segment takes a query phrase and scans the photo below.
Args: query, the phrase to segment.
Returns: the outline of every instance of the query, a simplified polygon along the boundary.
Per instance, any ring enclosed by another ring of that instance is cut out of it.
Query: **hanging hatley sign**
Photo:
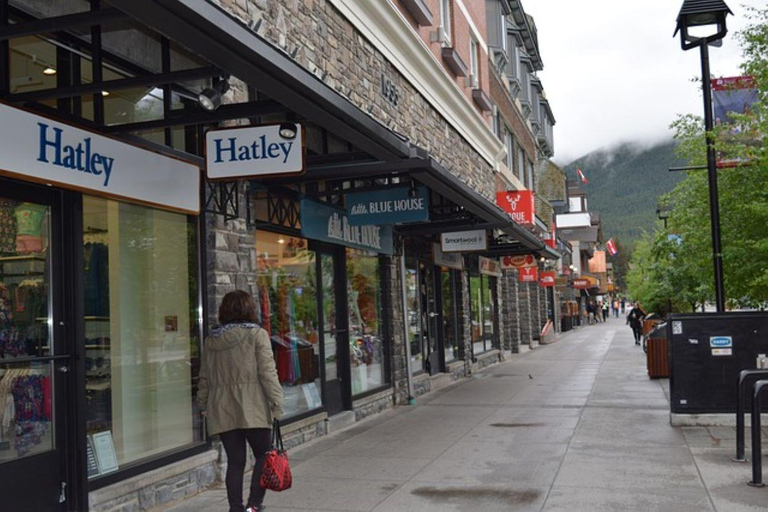
[[[392,227],[388,225],[377,225],[355,226],[351,225],[345,212],[328,205],[307,199],[302,199],[300,203],[301,232],[304,237],[322,241],[385,254],[393,254],[393,234]]]
[[[524,254],[526,255],[505,256],[501,258],[501,269],[514,269],[534,267],[537,266],[536,257],[532,254]]]
[[[346,195],[347,213],[350,225],[357,226],[376,224],[394,224],[423,221],[429,220],[429,189],[425,187],[410,187],[406,186],[380,190],[371,192],[353,192]]]
[[[305,168],[304,134],[303,125],[292,123],[216,129],[209,130],[206,134],[206,170],[209,179],[240,179],[278,175],[283,176],[303,173]]]

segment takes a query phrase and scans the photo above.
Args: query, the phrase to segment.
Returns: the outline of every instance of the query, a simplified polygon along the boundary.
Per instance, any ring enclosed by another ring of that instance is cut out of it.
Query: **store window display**
[[[85,337],[84,341],[87,409],[86,428],[89,442],[107,444],[115,453],[116,464],[111,470],[118,470],[130,464],[204,440],[202,422],[193,402],[200,361],[200,331],[198,303],[196,223],[194,219],[181,214],[100,198],[83,196],[83,259],[82,266],[85,304]]]
[[[492,287],[495,286],[495,278],[484,275],[470,276],[469,280],[470,288],[470,310],[471,334],[474,354],[478,354],[491,350],[495,346],[494,325],[495,311],[494,300],[495,298],[492,292]]]
[[[53,449],[53,432],[52,427],[53,411],[50,368],[47,364],[36,362],[13,362],[21,358],[39,357],[51,355],[49,324],[50,312],[49,287],[49,268],[50,212],[47,206],[0,197],[0,463],[38,454]]]
[[[440,276],[442,291],[442,295],[443,309],[442,314],[444,329],[444,354],[446,363],[456,360],[460,358],[459,345],[459,339],[457,325],[457,308],[455,291],[456,287],[454,275],[454,271],[444,267],[440,268]]]
[[[418,270],[415,261],[409,261],[407,264],[405,277],[406,283],[406,302],[408,318],[407,319],[407,330],[409,339],[411,356],[411,367],[415,373],[424,370],[423,333],[421,311]]]
[[[285,416],[294,416],[321,407],[319,363],[320,350],[319,339],[316,252],[308,249],[307,239],[263,231],[258,231],[256,245],[258,256],[258,301],[261,327],[269,332],[276,361],[278,377],[283,387]]]
[[[383,320],[381,301],[380,261],[377,254],[355,249],[346,249],[350,355],[352,395],[357,395],[381,387],[387,383],[385,372],[383,342],[382,338]]]

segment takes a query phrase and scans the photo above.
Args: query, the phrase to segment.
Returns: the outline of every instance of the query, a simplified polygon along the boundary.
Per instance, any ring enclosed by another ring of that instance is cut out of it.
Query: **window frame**
[[[444,36],[444,43],[450,47],[452,40],[452,31],[451,27],[452,15],[452,0],[440,0],[440,28],[442,28]]]

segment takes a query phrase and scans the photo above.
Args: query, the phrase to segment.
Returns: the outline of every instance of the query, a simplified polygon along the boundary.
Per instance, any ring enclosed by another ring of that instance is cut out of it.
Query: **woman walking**
[[[636,345],[640,345],[642,335],[643,321],[646,316],[645,311],[641,307],[639,302],[637,302],[627,316],[627,325],[628,323],[633,331],[633,333]]]
[[[266,454],[270,447],[272,421],[282,415],[282,389],[278,379],[269,334],[257,324],[257,307],[252,297],[244,291],[239,290],[225,294],[219,309],[219,325],[213,328],[210,336],[206,339],[197,399],[202,414],[207,418],[208,435],[219,435],[228,458],[226,485],[230,512],[261,512],[265,490],[258,485]],[[251,481],[247,509],[243,504],[243,478],[246,461],[246,442],[250,447],[256,460]]]

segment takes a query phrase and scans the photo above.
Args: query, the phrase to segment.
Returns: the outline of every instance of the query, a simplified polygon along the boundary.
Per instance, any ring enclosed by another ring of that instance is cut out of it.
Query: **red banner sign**
[[[523,268],[534,267],[537,265],[535,256],[532,254],[525,254],[527,255],[506,256],[501,259],[501,265],[502,269],[518,269]]]
[[[551,271],[541,272],[540,276],[539,281],[540,286],[545,287],[551,287],[555,286],[555,272]]]
[[[518,278],[520,282],[525,283],[534,283],[538,281],[538,267],[525,267],[523,268],[518,268]]]
[[[588,289],[592,286],[590,280],[586,279],[575,279],[573,282],[573,288],[578,289]]]
[[[534,224],[535,220],[534,197],[533,192],[528,190],[522,191],[501,191],[497,192],[497,204],[505,211],[511,214],[513,220],[517,223],[523,225],[529,225]]]

